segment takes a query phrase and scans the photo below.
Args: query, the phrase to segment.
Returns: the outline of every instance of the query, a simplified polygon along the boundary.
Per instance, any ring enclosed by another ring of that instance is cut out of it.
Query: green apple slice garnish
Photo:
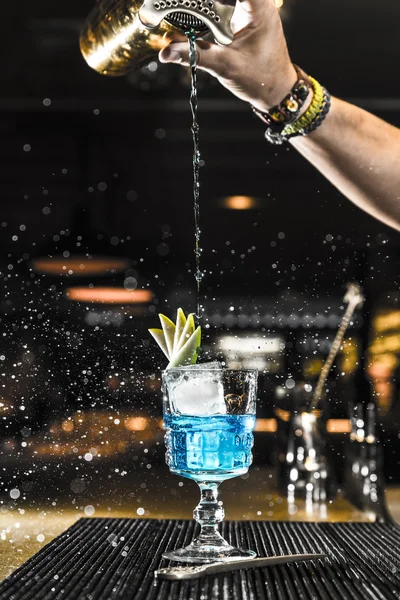
[[[174,349],[174,341],[176,326],[169,318],[162,314],[159,314],[159,316],[164,334],[166,344],[168,351],[169,359],[173,355]]]
[[[169,359],[169,354],[167,346],[164,335],[164,333],[163,329],[162,329],[152,328],[154,329],[149,329],[149,332],[153,337],[167,358]]]
[[[180,339],[187,321],[186,317],[182,309],[180,307],[177,312],[176,327],[175,329],[174,344],[173,350],[175,354],[179,346]]]
[[[163,329],[149,329],[150,333],[160,347],[164,354],[169,360],[168,368],[191,365],[196,363],[198,356],[198,351],[201,341],[201,326],[195,327],[194,315],[190,314],[186,317],[182,309],[178,309],[177,315],[176,324],[172,322],[169,318],[161,314],[159,316],[161,323]]]
[[[175,367],[186,366],[196,363],[198,355],[197,356],[197,351],[200,346],[201,342],[201,327],[199,326],[193,333],[187,341],[181,348],[178,353],[171,358],[167,368],[171,368]]]
[[[195,330],[195,325],[194,316],[191,312],[187,318],[186,323],[183,329],[179,340],[176,347],[174,349],[175,353],[179,352],[193,334]]]

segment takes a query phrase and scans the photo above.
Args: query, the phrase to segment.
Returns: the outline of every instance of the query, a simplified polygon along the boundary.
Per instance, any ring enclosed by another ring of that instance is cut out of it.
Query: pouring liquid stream
[[[195,245],[194,251],[195,255],[195,275],[197,290],[197,303],[196,318],[200,319],[204,312],[201,302],[201,282],[204,275],[200,267],[201,250],[200,241],[201,232],[200,227],[200,207],[199,203],[200,187],[199,175],[201,163],[201,158],[199,146],[199,126],[197,118],[198,112],[197,79],[197,59],[195,34],[192,30],[185,33],[188,38],[190,66],[191,82],[190,104],[192,116],[192,124],[191,128],[193,143],[193,187],[194,209]]]

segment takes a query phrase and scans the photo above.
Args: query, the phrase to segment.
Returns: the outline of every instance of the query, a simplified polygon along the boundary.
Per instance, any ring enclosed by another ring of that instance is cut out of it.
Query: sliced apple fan
[[[163,314],[159,314],[162,329],[149,329],[149,331],[169,361],[167,368],[190,365],[196,363],[198,357],[197,352],[200,346],[201,340],[201,326],[195,327],[194,314],[189,314],[187,318],[180,307],[177,312],[176,324]]]

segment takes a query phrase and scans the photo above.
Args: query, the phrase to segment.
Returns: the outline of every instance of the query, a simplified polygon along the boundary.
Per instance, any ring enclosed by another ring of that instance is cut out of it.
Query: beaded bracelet
[[[330,94],[318,81],[311,77],[309,77],[314,93],[312,102],[305,114],[292,124],[285,127],[282,132],[285,136],[304,135],[311,132],[309,130],[322,115],[324,112],[324,118],[329,111],[331,100]]]
[[[251,105],[253,111],[270,129],[276,133],[281,133],[285,127],[292,124],[296,121],[301,110],[312,89],[312,85],[309,80],[297,65],[293,65],[296,71],[298,78],[291,91],[282,101],[281,103],[273,107],[267,112],[263,112]]]
[[[276,132],[273,128],[268,128],[265,133],[265,137],[271,144],[280,145],[292,138],[300,135],[304,136],[309,134],[320,126],[326,117],[331,107],[331,97],[328,91],[323,87],[314,78],[309,77],[314,94],[312,102],[304,115],[291,124],[286,125],[280,132]]]

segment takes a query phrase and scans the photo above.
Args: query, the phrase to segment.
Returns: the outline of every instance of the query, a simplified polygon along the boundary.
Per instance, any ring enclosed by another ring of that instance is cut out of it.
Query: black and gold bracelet
[[[300,69],[297,65],[293,65],[296,71],[298,78],[291,91],[282,101],[281,103],[273,107],[267,112],[263,112],[251,105],[253,112],[276,133],[282,132],[285,127],[294,123],[298,118],[300,112],[312,89],[312,85],[310,81]]]
[[[273,117],[276,116],[275,107],[267,113],[262,113],[253,107],[253,111],[269,126],[265,133],[265,137],[271,144],[280,145],[292,138],[298,136],[306,136],[318,128],[322,123],[329,112],[331,105],[331,97],[329,93],[318,81],[308,75],[306,81],[309,86],[306,98],[308,97],[309,90],[311,89],[313,93],[313,98],[311,103],[306,112],[299,118],[300,107],[292,119],[288,116],[280,121],[276,121]],[[301,73],[297,66],[296,68],[297,72]],[[295,83],[292,94],[297,85]],[[287,101],[288,95],[283,101]],[[303,107],[305,99],[303,100],[302,105]]]
[[[314,96],[311,104],[303,116],[292,124],[283,129],[282,134],[289,139],[289,138],[300,135],[307,135],[319,127],[322,123],[329,111],[331,106],[331,97],[329,93],[318,81],[311,77],[310,80],[313,88]]]

